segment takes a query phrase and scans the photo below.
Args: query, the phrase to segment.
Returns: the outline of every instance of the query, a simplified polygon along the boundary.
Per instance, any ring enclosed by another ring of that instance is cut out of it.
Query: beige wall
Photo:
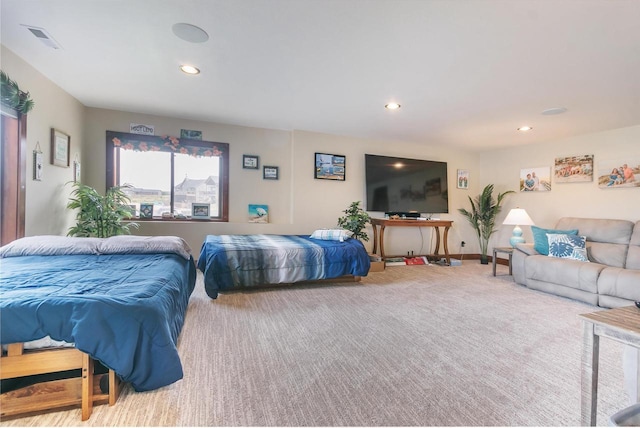
[[[252,233],[307,234],[318,228],[334,227],[343,210],[353,201],[364,200],[364,153],[370,153],[448,161],[449,165],[450,211],[462,203],[468,192],[455,189],[455,168],[465,168],[478,175],[477,162],[471,155],[445,148],[395,142],[382,142],[299,131],[280,131],[210,123],[100,109],[87,108],[85,137],[92,147],[86,159],[85,182],[103,191],[105,187],[105,130],[128,131],[131,123],[141,123],[154,126],[156,135],[179,135],[181,129],[193,129],[203,131],[203,140],[230,143],[230,221],[226,223],[178,222],[141,222],[140,235],[178,235],[187,240],[194,250],[199,248],[207,234]],[[343,182],[314,179],[314,152],[336,153],[347,156],[347,180]],[[431,238],[431,229],[423,229],[423,236],[410,229],[389,230],[387,237],[388,250],[396,253],[417,252],[427,249]],[[279,166],[279,180],[262,180],[262,171],[242,169],[242,154],[259,155],[261,165]],[[251,224],[247,222],[247,208],[249,203],[269,205],[270,224]],[[452,252],[458,247],[452,243],[460,241],[461,231],[465,228],[456,212],[441,217],[455,219],[456,226],[451,233]]]
[[[556,157],[590,154],[594,155],[594,168],[596,175],[602,160],[619,160],[622,164],[628,159],[640,159],[640,126],[631,127],[590,134],[534,145],[485,152],[480,154],[480,179],[482,183],[496,183],[503,191],[507,189],[515,190],[517,193],[508,197],[499,218],[501,223],[511,208],[518,207],[525,209],[537,226],[544,227],[553,227],[559,217],[567,216],[622,219],[636,221],[640,220],[640,188],[600,189],[596,181],[577,183],[556,183],[553,176],[551,192],[518,192],[520,169],[545,166],[553,167]],[[500,226],[498,233],[493,237],[491,245],[507,245],[512,231],[512,226]],[[524,237],[531,243],[531,232],[529,227],[523,227]]]
[[[85,109],[83,105],[5,47],[1,45],[2,70],[6,72],[12,80],[17,82],[21,90],[28,91],[35,102],[34,109],[27,115],[27,165],[25,234],[29,236],[46,234],[65,235],[68,229],[73,223],[74,213],[65,208],[72,188],[68,182],[73,181],[73,159],[82,159],[84,143],[82,136]],[[71,168],[64,168],[50,164],[50,137],[51,127],[70,135]],[[38,142],[43,153],[44,160],[42,181],[33,181],[33,152]]]
[[[364,199],[364,153],[444,161],[448,162],[449,213],[440,217],[455,221],[449,237],[450,252],[461,253],[460,241],[467,241],[465,252],[478,253],[479,249],[473,230],[457,212],[458,207],[469,207],[468,196],[475,197],[487,183],[494,183],[496,193],[514,189],[517,193],[508,197],[498,220],[498,230],[490,245],[507,245],[512,228],[501,224],[509,209],[518,206],[526,209],[537,225],[550,228],[561,215],[640,220],[640,189],[600,190],[595,182],[570,184],[553,183],[551,192],[522,193],[518,191],[520,169],[530,167],[553,166],[555,157],[594,153],[596,172],[600,159],[640,158],[640,126],[613,130],[534,145],[476,153],[438,144],[413,144],[404,142],[367,140],[309,132],[262,129],[162,117],[85,107],[7,49],[2,47],[2,69],[18,82],[21,88],[30,92],[37,105],[28,117],[27,213],[26,235],[49,234],[64,234],[73,222],[73,214],[65,208],[71,188],[65,184],[73,179],[73,170],[50,165],[50,128],[54,127],[71,135],[71,157],[78,155],[82,162],[82,181],[104,192],[105,184],[105,130],[128,131],[130,122],[155,125],[156,135],[179,135],[180,128],[202,130],[204,140],[230,143],[230,223],[145,222],[138,233],[146,235],[177,235],[186,239],[196,253],[207,234],[243,233],[280,233],[307,234],[317,228],[332,227],[350,202]],[[386,237],[388,253],[404,254],[408,251],[425,252],[435,244],[431,229],[396,228],[388,230]],[[335,153],[347,156],[347,180],[342,182],[313,179],[313,156],[315,152]],[[261,165],[274,165],[280,168],[280,180],[263,180],[261,171],[241,169],[242,154],[259,155]],[[250,224],[245,220],[249,203],[268,204],[270,212],[270,225]],[[31,152],[39,141],[45,157],[44,179],[40,182],[32,181]],[[457,168],[470,171],[469,190],[456,189],[455,182]],[[524,227],[525,238],[531,240],[530,228]]]

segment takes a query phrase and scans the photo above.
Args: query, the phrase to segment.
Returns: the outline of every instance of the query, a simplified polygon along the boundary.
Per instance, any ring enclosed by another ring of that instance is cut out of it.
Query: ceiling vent
[[[32,34],[48,47],[55,49],[60,49],[61,47],[45,29],[28,25],[24,25]]]

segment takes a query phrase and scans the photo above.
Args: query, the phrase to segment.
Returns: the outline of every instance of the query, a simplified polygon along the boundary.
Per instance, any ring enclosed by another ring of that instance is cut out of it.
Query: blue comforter
[[[112,369],[126,382],[130,382],[137,391],[152,390],[172,383],[182,378],[183,372],[176,346],[178,336],[183,325],[189,298],[195,286],[195,266],[193,260],[174,254],[122,254],[110,255],[78,254],[72,255],[7,257],[0,259],[0,335],[2,344],[35,340],[49,335],[52,339],[75,343],[76,348],[90,355]]]
[[[336,278],[344,275],[367,276],[370,265],[370,259],[362,243],[355,239],[348,239],[343,242],[325,240],[311,239],[307,236],[289,235],[209,235],[203,244],[198,262],[198,268],[203,272],[206,292],[212,298],[216,298],[219,290],[268,284],[291,283],[302,281]]]

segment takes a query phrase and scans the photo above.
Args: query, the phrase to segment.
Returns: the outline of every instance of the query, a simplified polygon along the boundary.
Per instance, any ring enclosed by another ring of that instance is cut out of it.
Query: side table
[[[494,247],[493,250],[493,256],[492,260],[493,264],[493,276],[497,276],[496,275],[497,253],[507,253],[509,258],[508,264],[509,268],[509,275],[512,275],[512,263],[513,247]]]

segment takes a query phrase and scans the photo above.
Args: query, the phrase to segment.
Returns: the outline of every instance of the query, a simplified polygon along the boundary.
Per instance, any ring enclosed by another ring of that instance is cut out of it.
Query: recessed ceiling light
[[[563,107],[557,107],[555,108],[550,108],[543,111],[542,112],[541,114],[544,115],[554,115],[561,114],[567,111],[567,108]]]
[[[532,130],[533,128],[529,126],[523,126],[516,129],[519,131],[520,131],[524,132]]]
[[[189,65],[181,65],[180,68],[180,70],[187,74],[196,75],[200,73],[200,70],[197,68],[193,66]]]
[[[186,41],[194,43],[201,43],[207,41],[209,38],[208,34],[202,29],[194,25],[186,23],[177,23],[172,26],[172,30],[175,35],[179,38]]]
[[[396,110],[400,108],[401,106],[400,104],[396,103],[389,103],[385,105],[385,108],[391,110]]]

